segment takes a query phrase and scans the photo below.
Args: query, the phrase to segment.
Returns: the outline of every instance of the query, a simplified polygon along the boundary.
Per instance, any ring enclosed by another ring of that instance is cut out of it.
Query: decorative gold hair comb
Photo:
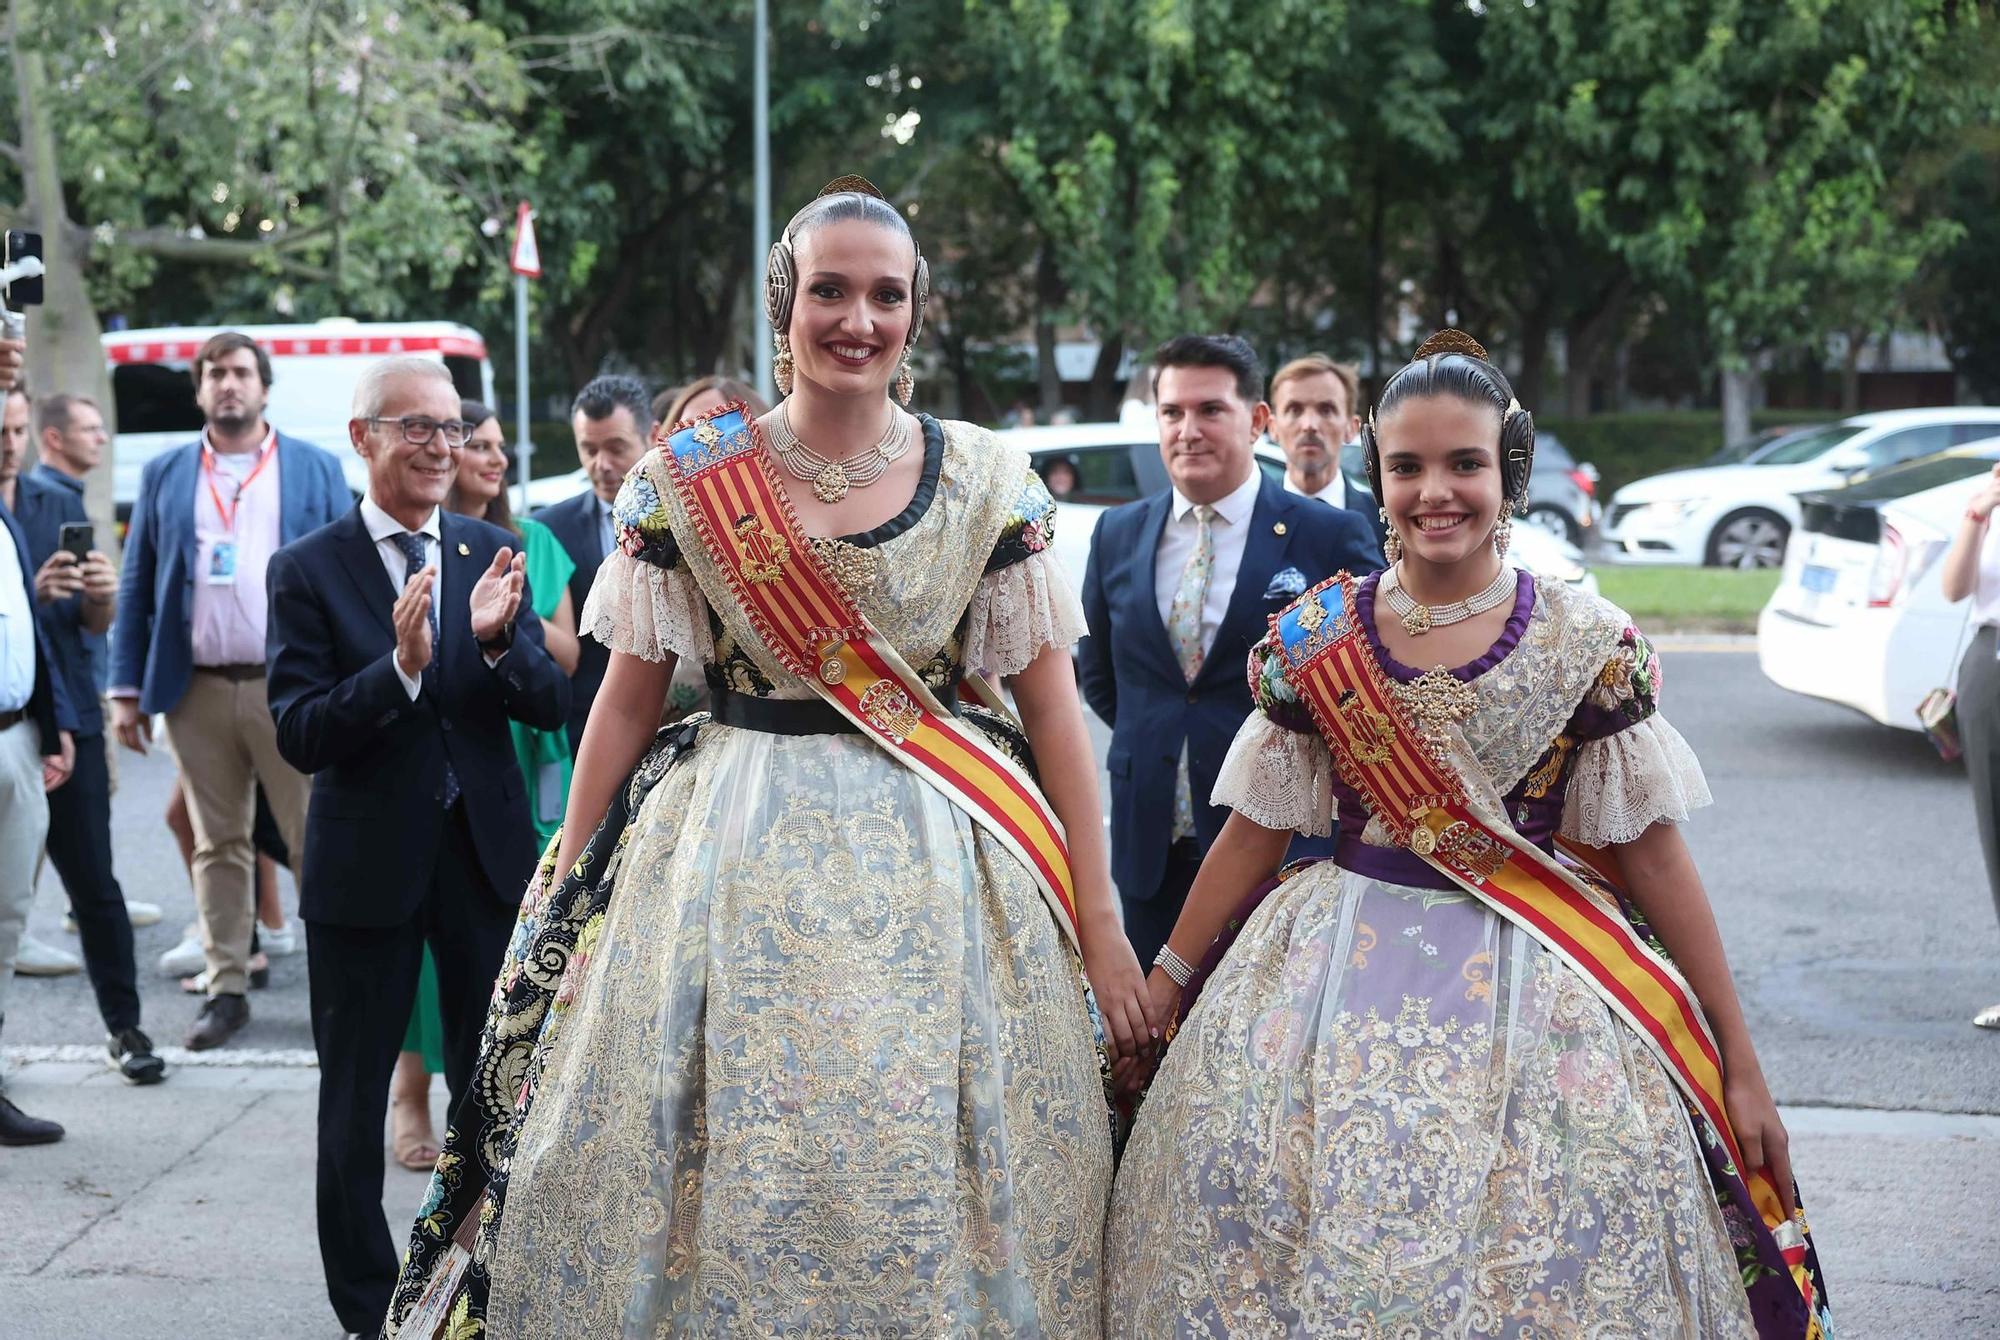
[[[1459,354],[1490,362],[1486,349],[1470,335],[1458,329],[1447,328],[1438,331],[1420,344],[1414,354],[1413,361],[1420,361],[1434,355]]]

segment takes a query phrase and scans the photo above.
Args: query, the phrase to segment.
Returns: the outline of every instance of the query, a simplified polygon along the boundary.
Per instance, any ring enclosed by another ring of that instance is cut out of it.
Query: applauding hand
[[[433,657],[433,645],[430,621],[432,590],[437,571],[435,565],[427,565],[409,579],[392,609],[392,621],[397,640],[395,654],[397,665],[406,676],[415,679],[429,666]]]
[[[471,627],[476,641],[483,645],[500,639],[513,622],[519,609],[525,582],[525,558],[506,547],[501,547],[474,587],[470,603]]]

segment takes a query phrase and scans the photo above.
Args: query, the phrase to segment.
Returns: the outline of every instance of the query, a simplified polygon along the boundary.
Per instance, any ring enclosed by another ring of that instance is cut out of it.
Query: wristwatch
[[[490,639],[479,641],[478,646],[483,654],[497,658],[511,649],[515,634],[515,623],[511,621],[500,629],[498,633]]]

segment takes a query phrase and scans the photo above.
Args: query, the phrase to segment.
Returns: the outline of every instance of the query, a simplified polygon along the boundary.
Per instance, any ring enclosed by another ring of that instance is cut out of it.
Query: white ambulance
[[[313,324],[176,327],[109,332],[102,337],[114,395],[117,430],[113,445],[115,511],[121,526],[128,520],[145,464],[155,456],[196,438],[203,426],[191,374],[194,357],[208,337],[227,329],[248,335],[269,353],[274,373],[265,418],[280,431],[330,450],[341,460],[348,482],[358,495],[366,485],[366,465],[350,447],[346,428],[354,389],[366,366],[385,355],[408,354],[437,359],[447,367],[461,396],[494,404],[493,373],[483,335],[467,326],[448,322],[366,323],[336,317]]]

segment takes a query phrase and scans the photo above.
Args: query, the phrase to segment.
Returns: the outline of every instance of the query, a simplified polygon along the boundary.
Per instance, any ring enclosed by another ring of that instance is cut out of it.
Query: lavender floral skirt
[[[1250,919],[1183,1026],[1154,1081],[1117,1175],[1105,1254],[1108,1336],[1581,1336],[1711,1339],[1755,1335],[1734,1252],[1685,1109],[1664,1069],[1572,969],[1466,894],[1383,883],[1323,862],[1279,886]]]

